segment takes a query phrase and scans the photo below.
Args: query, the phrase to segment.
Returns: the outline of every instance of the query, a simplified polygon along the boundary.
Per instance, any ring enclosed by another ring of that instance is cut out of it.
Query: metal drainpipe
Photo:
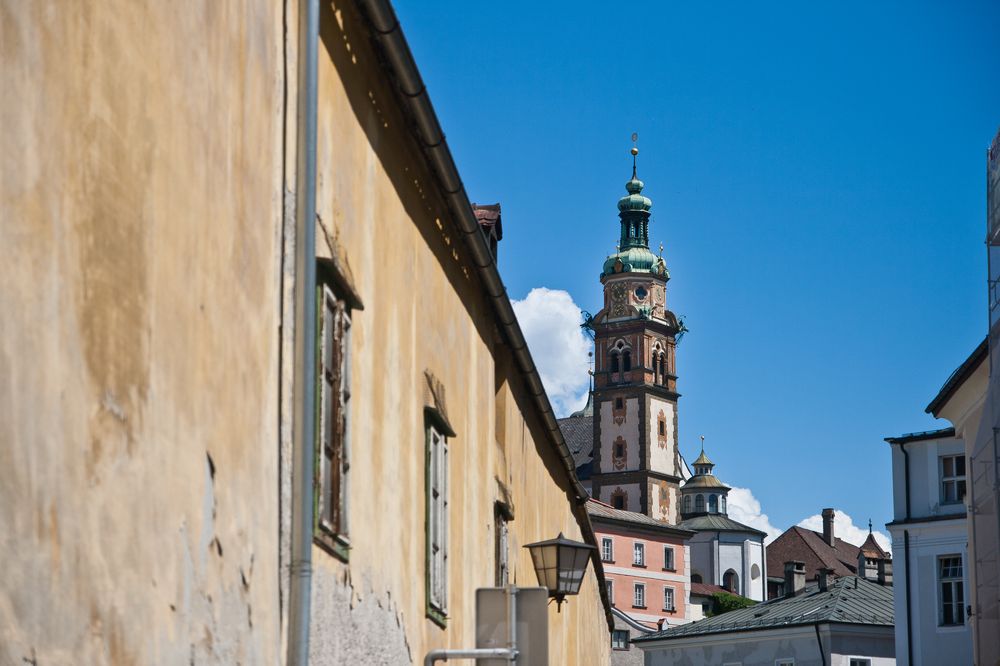
[[[821,640],[819,626],[818,622],[814,624],[815,632],[821,660],[821,665],[826,666],[825,654],[823,650],[823,646]]]
[[[316,254],[315,250],[317,99],[318,0],[299,0],[297,67],[296,174],[295,301],[292,484],[288,644],[288,665],[307,666],[309,657],[311,601],[311,562],[313,518],[313,494],[315,421],[314,416],[316,358]]]
[[[909,537],[909,531],[904,529],[903,533],[904,539],[904,579],[906,603],[907,649],[907,665],[912,666],[912,623],[910,574]],[[900,442],[900,449],[904,458],[905,515],[905,520],[909,521],[911,513],[910,488],[910,472],[906,447],[906,442]]]

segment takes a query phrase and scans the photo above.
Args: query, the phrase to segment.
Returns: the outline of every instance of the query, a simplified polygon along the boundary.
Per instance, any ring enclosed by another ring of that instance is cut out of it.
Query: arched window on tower
[[[623,368],[624,372],[628,372],[632,369],[631,360],[631,351],[627,349],[623,353]]]
[[[718,513],[718,497],[715,493],[709,496],[709,513]]]
[[[698,494],[695,500],[695,512],[702,513],[705,511],[705,504],[704,495]]]
[[[665,354],[661,352],[659,355],[659,368],[660,382],[665,386],[667,385],[666,368],[666,358]]]
[[[683,513],[691,513],[691,495],[685,495],[683,499]]]
[[[739,592],[739,578],[737,574],[734,570],[730,569],[724,574],[723,581],[723,588],[731,593],[738,594]]]
[[[726,514],[727,512],[727,504],[726,495],[722,495],[721,498],[721,513]]]
[[[610,357],[610,371],[612,375],[612,381],[616,381],[615,375],[617,375],[620,371],[620,360],[619,355],[617,351],[612,351]]]

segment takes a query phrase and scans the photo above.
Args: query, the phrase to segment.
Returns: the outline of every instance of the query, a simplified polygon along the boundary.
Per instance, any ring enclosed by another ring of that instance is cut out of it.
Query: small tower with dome
[[[693,463],[694,474],[681,487],[681,521],[677,526],[697,533],[689,542],[692,582],[719,586],[732,593],[758,601],[765,600],[767,575],[764,541],[766,534],[762,531],[731,519],[728,514],[728,498],[731,488],[714,475],[715,463],[705,454],[703,436],[701,454]]]
[[[727,497],[731,488],[722,483],[713,473],[714,464],[708,457],[702,448],[700,455],[693,463],[694,475],[688,479],[681,489],[682,500],[681,513],[682,520],[708,514],[719,514],[723,516],[727,516]]]

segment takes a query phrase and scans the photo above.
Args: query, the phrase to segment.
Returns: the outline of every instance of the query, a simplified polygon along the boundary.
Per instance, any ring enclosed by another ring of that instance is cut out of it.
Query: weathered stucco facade
[[[0,502],[0,557],[6,569],[0,588],[0,663],[76,664],[282,663],[287,644],[291,455],[295,137],[296,2],[74,3],[58,8],[0,0],[0,246],[8,250],[0,287]],[[594,540],[572,473],[527,381],[421,146],[364,13],[354,3],[322,2],[320,6],[317,214],[317,252],[344,267],[365,308],[354,313],[351,344],[351,462],[348,504],[352,529],[347,562],[314,546],[311,657],[315,663],[418,663],[430,648],[474,646],[474,589],[495,584],[497,501],[509,507],[509,580],[525,587],[538,584],[525,544],[557,536]],[[425,407],[445,403],[450,424],[449,613],[444,627],[425,616]],[[608,664],[610,649],[608,617],[595,557],[578,596],[549,614],[550,664]],[[427,376],[444,392],[433,396]]]
[[[6,256],[0,279],[0,554],[5,570],[0,586],[0,664],[276,663],[279,658],[277,473],[279,280],[283,111],[283,6],[266,1],[37,3],[3,0],[0,7],[0,244]]]

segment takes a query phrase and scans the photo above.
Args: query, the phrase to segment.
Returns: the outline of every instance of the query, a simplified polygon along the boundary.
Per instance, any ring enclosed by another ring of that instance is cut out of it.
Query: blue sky
[[[922,411],[947,377],[985,334],[985,152],[1000,122],[1000,2],[921,3],[631,3],[612,14],[604,3],[482,3],[397,1],[397,10],[472,200],[504,206],[500,269],[512,298],[523,299],[536,287],[567,291],[576,306],[596,313],[601,303],[600,267],[619,235],[616,202],[630,173],[629,134],[639,132],[639,174],[653,203],[650,241],[663,244],[669,269],[668,304],[691,328],[678,349],[680,447],[687,457],[695,453],[701,433],[722,480],[751,490],[774,525],[782,530],[829,505],[843,510],[859,524],[891,521],[891,480],[887,436],[945,426]]]

